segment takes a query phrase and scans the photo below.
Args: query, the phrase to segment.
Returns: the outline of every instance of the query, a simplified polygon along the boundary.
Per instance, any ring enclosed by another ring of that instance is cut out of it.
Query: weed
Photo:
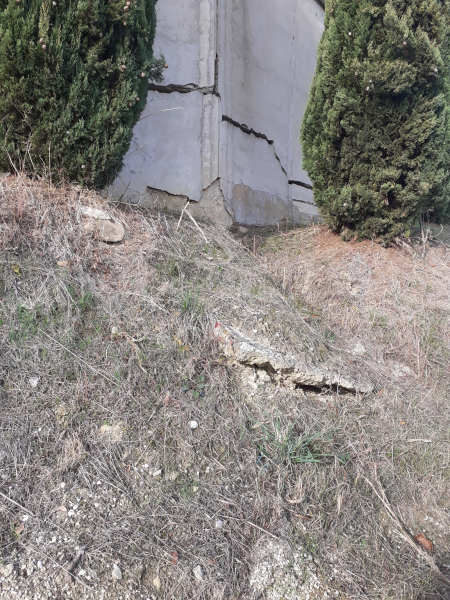
[[[332,457],[333,455],[323,453],[323,444],[325,437],[323,433],[300,435],[297,421],[286,424],[278,414],[269,425],[263,424],[260,430],[262,439],[258,442],[258,461],[265,458],[273,465],[280,466],[290,469],[295,465],[301,463],[320,463],[326,458]]]
[[[198,287],[197,287],[195,293],[191,290],[187,290],[182,294],[181,301],[181,310],[184,315],[189,314],[195,316],[200,316],[204,311],[205,307],[199,296]]]

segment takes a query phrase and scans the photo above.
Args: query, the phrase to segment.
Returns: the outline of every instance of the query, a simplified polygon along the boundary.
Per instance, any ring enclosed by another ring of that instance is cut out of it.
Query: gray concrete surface
[[[162,85],[149,85],[148,104],[135,129],[133,140],[122,171],[111,189],[113,194],[152,204],[166,202],[171,210],[177,210],[189,199],[200,204],[195,211],[191,204],[190,213],[222,220],[224,224],[234,221],[246,224],[273,224],[285,219],[305,222],[317,217],[310,182],[303,169],[299,131],[315,67],[317,46],[323,30],[323,9],[317,0],[278,0],[275,6],[272,0],[159,0],[155,53],[163,53],[169,66]],[[224,208],[216,209],[221,201]]]

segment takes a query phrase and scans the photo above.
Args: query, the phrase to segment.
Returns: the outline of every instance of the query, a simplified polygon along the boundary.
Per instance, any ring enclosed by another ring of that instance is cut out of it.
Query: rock
[[[202,566],[199,565],[193,568],[193,573],[196,580],[201,582],[204,581],[204,574]]]
[[[153,579],[152,584],[157,590],[160,590],[162,586],[161,581],[158,575]]]
[[[40,559],[37,563],[37,566],[39,569],[43,569],[43,564],[41,560]]]
[[[218,529],[222,529],[224,525],[223,520],[222,522],[219,518],[218,520],[216,520],[215,524],[215,528]]]
[[[189,427],[193,430],[197,429],[199,426],[198,422],[194,420],[193,420],[189,422]]]
[[[39,382],[39,377],[29,378],[29,383],[32,388],[36,388]]]
[[[89,222],[84,225],[84,230],[94,232],[98,237],[101,241],[112,243],[116,243],[122,241],[124,237],[125,232],[122,226],[111,222],[106,220],[99,220],[94,223],[93,222]]]
[[[321,388],[325,386],[336,386],[354,392],[369,393],[373,392],[373,386],[365,382],[357,382],[340,374],[319,366],[307,364],[295,356],[284,354],[272,348],[264,346],[257,342],[245,336],[233,328],[216,322],[214,333],[222,347],[225,355],[242,364],[267,369],[277,375],[276,379],[292,387],[303,385]]]
[[[366,350],[364,346],[359,342],[357,342],[353,348],[351,352],[355,355],[361,356],[365,354]]]
[[[113,579],[117,580],[121,580],[122,578],[122,573],[118,565],[113,565],[112,574],[111,574]]]
[[[14,567],[12,563],[5,565],[0,565],[0,576],[7,578],[11,576],[14,570]]]
[[[108,436],[112,442],[119,442],[122,440],[124,433],[124,426],[122,422],[111,425],[105,424],[101,426],[99,431],[102,436]]]
[[[59,404],[56,410],[56,418],[60,426],[65,427],[68,425],[69,421],[70,410],[67,404],[63,402],[63,403]]]
[[[392,366],[392,372],[395,378],[398,379],[408,377],[414,375],[413,371],[407,366],[393,361]]]
[[[80,206],[80,214],[91,217],[96,219],[109,220],[110,220],[110,217],[105,211],[86,206]]]
[[[152,475],[155,478],[159,477],[160,475],[161,477],[162,471],[161,469],[158,469],[154,471]]]

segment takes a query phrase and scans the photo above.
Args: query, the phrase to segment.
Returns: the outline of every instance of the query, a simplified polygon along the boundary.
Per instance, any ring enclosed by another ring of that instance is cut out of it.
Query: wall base
[[[225,206],[224,198],[219,184],[219,180],[215,180],[207,189],[203,190],[201,198],[199,202],[191,202],[189,206],[189,211],[193,217],[212,222],[225,227],[231,227],[234,221],[233,217],[229,214]],[[140,204],[156,210],[166,210],[179,215],[189,200],[186,196],[174,195],[164,191],[151,188],[147,188],[147,192],[140,200]]]

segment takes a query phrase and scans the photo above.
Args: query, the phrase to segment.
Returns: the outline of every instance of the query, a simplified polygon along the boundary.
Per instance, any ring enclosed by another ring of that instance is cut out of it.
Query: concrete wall
[[[169,65],[162,85],[149,85],[147,107],[135,129],[134,136],[124,167],[114,186],[114,194],[178,210],[189,199],[199,203],[190,207],[195,216],[209,216],[227,225],[234,221],[246,224],[274,224],[285,218],[304,221],[317,215],[309,180],[301,165],[301,146],[298,139],[301,122],[315,68],[317,46],[323,30],[323,9],[316,0],[249,0],[158,0],[158,22],[155,52],[162,51]]]

